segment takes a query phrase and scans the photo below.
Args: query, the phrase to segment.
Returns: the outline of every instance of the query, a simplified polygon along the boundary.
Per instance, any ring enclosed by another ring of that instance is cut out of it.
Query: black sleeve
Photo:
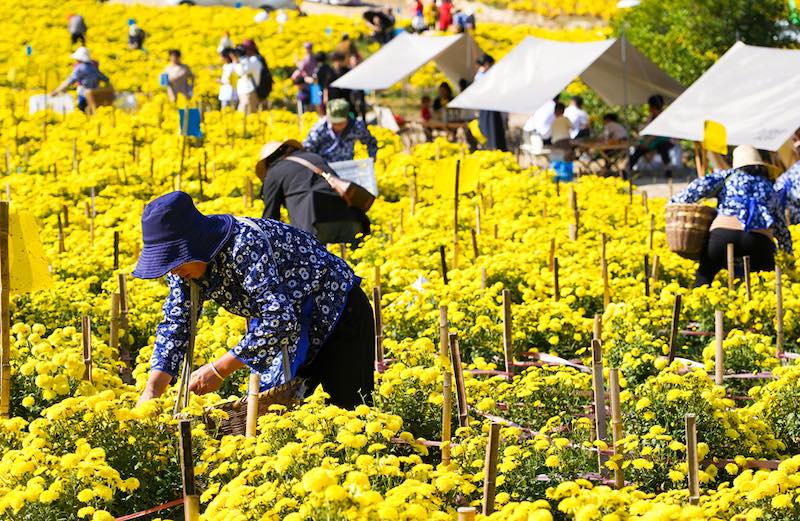
[[[274,175],[272,176],[268,173],[263,185],[262,194],[265,206],[264,210],[263,217],[275,220],[280,220],[280,210],[282,205],[285,205],[285,195],[280,182]]]

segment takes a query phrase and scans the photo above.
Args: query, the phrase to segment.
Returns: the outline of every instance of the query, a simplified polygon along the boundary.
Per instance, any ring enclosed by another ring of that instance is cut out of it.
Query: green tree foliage
[[[624,24],[625,34],[629,41],[678,80],[687,85],[693,82],[739,39],[745,43],[758,46],[784,47],[793,42],[785,21],[790,15],[785,0],[643,0],[638,7],[619,11],[611,23],[615,33],[619,34]]]

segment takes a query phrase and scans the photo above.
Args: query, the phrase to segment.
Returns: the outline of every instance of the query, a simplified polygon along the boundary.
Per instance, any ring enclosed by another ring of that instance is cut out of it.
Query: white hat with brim
[[[763,161],[759,152],[753,145],[739,145],[733,150],[732,157],[732,168],[735,169],[750,166],[762,166],[767,169],[771,177],[776,175],[781,170],[776,165]]]
[[[72,53],[71,58],[77,61],[82,62],[91,62],[91,57],[89,52],[87,48],[82,46]]]
[[[290,150],[294,151],[303,149],[303,145],[299,142],[292,139],[281,141],[273,141],[264,145],[261,150],[259,160],[256,165],[256,175],[263,180],[266,176],[267,171],[271,165],[277,158],[280,152]]]

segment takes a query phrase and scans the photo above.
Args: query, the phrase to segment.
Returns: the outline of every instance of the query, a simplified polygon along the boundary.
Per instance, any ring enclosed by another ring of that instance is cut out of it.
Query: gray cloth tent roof
[[[471,36],[465,34],[448,36],[429,36],[412,34],[404,32],[397,36],[355,68],[334,82],[332,86],[340,88],[362,90],[378,90],[388,88],[407,77],[429,62],[434,61],[439,69],[455,84],[462,78],[471,81],[476,71],[475,62],[482,52]]]
[[[644,103],[650,95],[661,94],[668,98],[677,98],[685,88],[657,66],[637,49],[622,39],[578,43],[549,40],[528,36],[503,58],[478,82],[470,86],[450,103],[449,107],[466,109],[524,113],[532,113],[563,90],[570,82],[579,77],[609,104],[621,104],[625,102],[625,87],[623,80],[627,68],[627,102],[633,104]],[[627,65],[623,64],[622,56],[623,42],[627,56]]]
[[[712,120],[726,126],[727,140],[730,145],[750,144],[760,149],[777,151],[800,125],[800,51],[750,46],[737,42],[707,71],[672,104],[641,132],[645,134],[697,141],[703,141],[705,120]]]

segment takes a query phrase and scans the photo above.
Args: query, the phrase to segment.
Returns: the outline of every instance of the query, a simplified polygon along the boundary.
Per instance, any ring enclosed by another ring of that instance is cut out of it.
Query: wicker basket
[[[707,241],[710,227],[717,213],[716,209],[708,206],[697,204],[668,204],[665,208],[666,236],[669,249],[682,257],[695,260],[699,259]]]
[[[210,432],[217,431],[219,435],[244,435],[246,430],[247,410],[247,403],[246,398],[229,401],[206,409],[204,420]],[[291,408],[299,403],[298,396],[304,379],[296,378],[285,384],[260,393],[259,398],[258,416],[266,414],[271,405],[281,405]],[[211,414],[213,410],[221,410],[227,413],[228,417],[222,420],[214,419]]]

